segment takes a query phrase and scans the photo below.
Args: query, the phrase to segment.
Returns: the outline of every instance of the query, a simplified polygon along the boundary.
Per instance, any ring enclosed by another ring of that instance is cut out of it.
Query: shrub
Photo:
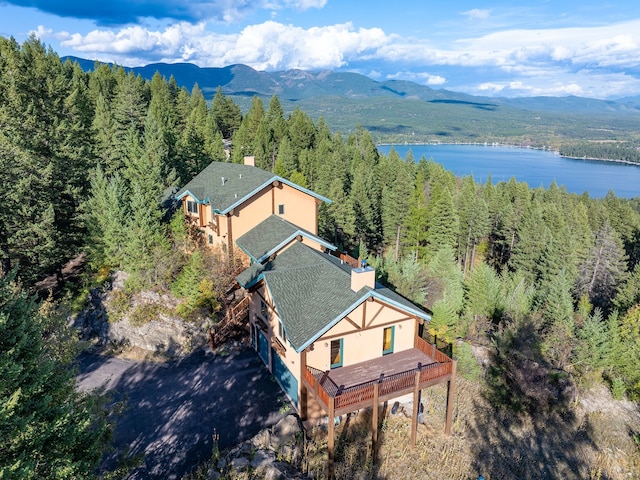
[[[129,322],[134,326],[141,326],[157,318],[164,310],[162,306],[155,304],[148,303],[144,303],[136,306],[130,313],[129,318]]]

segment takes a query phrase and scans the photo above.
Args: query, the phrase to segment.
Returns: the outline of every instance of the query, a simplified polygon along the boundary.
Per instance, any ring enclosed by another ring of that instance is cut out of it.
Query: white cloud
[[[426,85],[442,85],[446,83],[446,78],[442,76],[438,75],[434,75],[426,72],[416,72],[405,70],[387,75],[387,78],[390,79],[407,80]]]
[[[236,63],[243,63],[259,70],[277,70],[294,68],[307,69],[338,68],[345,65],[352,59],[369,51],[373,51],[388,42],[388,38],[380,28],[355,29],[351,23],[305,29],[272,21],[246,27],[238,34],[223,35],[205,31],[205,23],[194,25],[185,23],[177,24],[160,31],[150,31],[138,26],[121,29],[117,32],[96,29],[84,36],[78,34],[70,35],[60,44],[65,47],[104,58],[106,54],[120,58],[120,64],[125,59],[141,64],[149,62],[147,52],[165,61],[189,61],[202,66],[224,66]]]
[[[475,8],[477,9],[472,9],[461,13],[466,16],[471,20],[484,20],[490,17],[490,10],[486,9],[479,9]]]
[[[323,8],[326,4],[328,0],[285,0],[284,4],[288,7],[299,8],[297,9],[306,10],[312,8]]]
[[[111,30],[94,30],[85,35],[55,32],[41,25],[35,33],[41,38],[50,37],[60,38],[63,47],[72,49],[86,57],[132,66],[158,61],[172,62],[181,61],[191,62],[201,66],[224,66],[241,62],[259,70],[282,70],[296,68],[308,70],[346,68],[358,61],[361,71],[370,71],[373,78],[400,78],[428,85],[459,85],[463,82],[448,69],[494,72],[495,79],[474,79],[463,88],[470,93],[517,95],[582,95],[600,98],[628,93],[629,87],[640,93],[640,19],[605,26],[550,29],[522,29],[504,30],[474,37],[461,38],[445,47],[434,44],[437,39],[411,38],[385,33],[381,28],[358,28],[350,23],[304,28],[271,20],[246,27],[238,33],[222,34],[211,31],[214,25],[178,23],[161,30],[146,29],[140,26]],[[326,0],[273,0],[271,7],[322,8]],[[473,9],[464,14],[477,19],[489,14],[488,10]],[[435,69],[442,74],[436,75],[427,72]]]

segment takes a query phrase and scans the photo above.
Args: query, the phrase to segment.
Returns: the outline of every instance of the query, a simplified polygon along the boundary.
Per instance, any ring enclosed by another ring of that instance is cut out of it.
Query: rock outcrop
[[[252,438],[234,447],[225,455],[218,460],[216,464],[209,469],[208,480],[217,480],[223,478],[230,478],[238,480],[266,479],[271,480],[307,479],[311,478],[301,472],[303,463],[306,440],[304,428],[299,417],[294,414],[289,414],[283,418],[271,428],[263,430]]]
[[[172,314],[177,304],[177,300],[168,295],[150,291],[143,291],[127,299],[126,308],[116,308],[118,296],[123,296],[123,285],[127,275],[118,271],[114,276],[111,284],[91,290],[87,307],[73,320],[73,324],[79,331],[83,339],[97,338],[100,344],[137,347],[151,352],[174,356],[185,355],[207,345],[207,331],[211,321],[187,322]],[[132,321],[136,311],[146,306],[150,307],[146,313],[145,322]],[[116,310],[123,310],[116,316]]]

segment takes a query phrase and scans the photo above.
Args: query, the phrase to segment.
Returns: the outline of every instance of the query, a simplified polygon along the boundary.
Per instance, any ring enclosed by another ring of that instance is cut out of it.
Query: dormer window
[[[198,214],[198,206],[196,202],[194,201],[187,201],[187,209],[188,213],[194,214]]]

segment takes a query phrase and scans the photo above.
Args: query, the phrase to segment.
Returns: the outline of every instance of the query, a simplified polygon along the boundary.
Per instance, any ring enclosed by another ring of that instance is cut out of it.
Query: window
[[[268,315],[268,311],[266,303],[261,298],[260,303],[260,310],[261,316],[265,319],[267,319],[268,318],[267,313]]]
[[[286,342],[286,333],[284,329],[283,323],[281,319],[278,319],[278,334],[283,341]]]
[[[214,235],[210,234],[208,236],[208,242],[209,244],[213,244],[214,243],[213,240],[213,236]]]
[[[198,207],[196,202],[194,201],[187,201],[187,211],[190,213],[197,214],[198,212]]]
[[[382,345],[383,355],[393,353],[394,335],[394,326],[384,328],[383,333],[383,347]]]
[[[283,204],[279,204],[278,207],[278,215],[284,215],[285,211],[285,205]]]
[[[340,367],[343,365],[343,338],[331,341],[330,352],[331,357],[330,358],[330,365],[332,369]]]

